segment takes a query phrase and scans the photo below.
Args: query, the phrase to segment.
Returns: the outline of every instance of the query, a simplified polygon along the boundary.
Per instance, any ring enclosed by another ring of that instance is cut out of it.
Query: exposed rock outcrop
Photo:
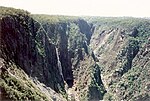
[[[150,85],[149,81],[150,53],[149,49],[150,27],[150,22],[148,19],[128,18],[110,18],[88,17],[83,18],[62,16],[36,15],[32,15],[28,12],[21,10],[10,8],[0,7],[0,70],[1,78],[0,87],[2,98],[2,100],[33,100],[64,101],[68,100],[75,101],[88,101],[111,100],[149,100],[150,96],[149,91]]]

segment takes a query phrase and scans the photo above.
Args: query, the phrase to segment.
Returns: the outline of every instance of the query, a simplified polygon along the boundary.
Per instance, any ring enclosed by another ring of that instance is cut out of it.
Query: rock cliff
[[[1,80],[0,84],[1,96],[1,100],[37,100],[60,101],[95,101],[104,100],[108,101],[117,100],[122,100],[129,101],[127,100],[148,101],[150,98],[149,89],[150,57],[150,22],[148,19],[130,18],[112,18],[90,17],[82,17],[60,16],[38,15],[33,15],[26,11],[10,8],[0,7],[0,66]]]

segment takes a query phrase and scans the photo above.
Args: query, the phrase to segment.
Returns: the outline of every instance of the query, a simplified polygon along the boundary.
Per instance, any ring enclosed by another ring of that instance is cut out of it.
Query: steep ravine
[[[145,86],[143,85],[147,85],[147,84],[150,79],[146,75],[150,75],[149,72],[145,72],[145,70],[148,71],[150,66],[149,63],[149,59],[147,61],[146,58],[149,58],[149,52],[147,52],[147,56],[145,58],[141,55],[139,55],[143,50],[146,46],[144,45],[149,46],[150,31],[150,25],[149,21],[141,20],[142,19],[124,18],[113,19],[111,18],[103,18],[108,20],[104,22],[102,22],[106,20],[104,20],[100,18],[97,18],[92,20],[89,22],[96,23],[92,26],[94,26],[94,32],[91,38],[90,45],[99,61],[98,63],[102,68],[101,76],[102,78],[103,83],[107,91],[104,96],[104,100],[123,100],[127,101],[130,100],[132,101],[140,99],[143,101],[148,101],[150,98],[150,93],[148,92],[149,88],[144,89],[141,88]],[[141,66],[142,62],[140,61],[145,61],[146,63],[145,65]],[[137,71],[143,69],[141,68],[145,67],[141,72]],[[140,76],[144,74],[144,78]],[[135,62],[136,61],[138,57],[139,60]],[[141,82],[142,79],[145,82]],[[137,82],[138,84],[140,86],[137,86]],[[140,82],[143,84],[138,83]],[[142,57],[144,58],[139,58]]]
[[[92,56],[92,52],[88,46],[91,35],[90,28],[86,21],[78,19],[74,19],[73,21],[56,23],[55,24],[51,23],[46,24],[42,23],[40,24],[37,20],[33,19],[29,13],[24,11],[11,8],[2,8],[0,9],[2,13],[0,23],[1,21],[1,29],[0,33],[1,39],[1,46],[0,44],[1,52],[1,58],[5,60],[3,62],[4,66],[1,66],[1,75],[2,73],[1,87],[5,91],[1,93],[9,94],[5,96],[10,99],[19,100],[19,99],[26,100],[38,100],[36,99],[45,100],[63,100],[67,99],[67,89],[70,88],[75,87],[74,92],[76,92],[78,99],[83,100],[88,100],[93,99],[97,100],[102,99],[101,93],[97,88],[100,86],[99,81],[95,80],[95,76],[99,78],[100,74],[93,74],[93,71],[98,69],[94,60]],[[91,95],[93,91],[97,91],[98,95]],[[21,84],[25,82],[25,86]],[[11,72],[8,72],[10,68]],[[3,69],[7,72],[2,71]],[[2,98],[4,101],[5,97]],[[12,74],[13,72],[13,78]]]
[[[52,39],[54,44],[58,47],[60,61],[62,65],[63,75],[65,76],[64,79],[68,85],[67,92],[69,92],[69,95],[72,95],[76,98],[74,99],[85,100],[98,100],[103,98],[103,94],[106,92],[100,92],[105,90],[101,81],[100,76],[100,72],[96,73],[93,71],[98,71],[99,69],[96,64],[92,50],[88,47],[92,33],[91,31],[91,27],[85,20],[81,19],[74,19],[72,22],[71,20],[69,21],[59,22],[53,23],[49,21],[47,21],[47,19],[40,19],[37,17],[41,17],[42,15],[37,16],[36,14],[36,17],[33,17],[36,19],[40,22],[47,33],[51,38]],[[101,88],[101,91],[99,91],[100,89],[98,89],[99,87]],[[95,94],[93,95],[94,92],[98,94],[97,95]],[[72,94],[72,92],[74,93],[76,94]]]
[[[149,75],[150,71],[150,47],[150,22],[148,19],[128,18],[111,18],[89,17],[80,18],[78,17],[58,16],[40,15],[33,15],[28,12],[22,10],[10,8],[0,7],[0,71],[1,77],[0,88],[2,97],[0,100],[27,100],[68,101],[97,101],[101,100],[112,101],[118,101],[122,100],[127,101],[131,100],[142,101],[149,101],[150,97],[149,89],[150,81]]]

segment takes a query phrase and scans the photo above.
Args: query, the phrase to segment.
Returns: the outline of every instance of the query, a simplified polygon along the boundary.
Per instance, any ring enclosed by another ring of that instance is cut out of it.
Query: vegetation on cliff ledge
[[[70,95],[73,96],[73,100],[90,101],[96,101],[101,100],[112,101],[129,100],[146,101],[150,100],[150,34],[150,19],[125,17],[83,17],[46,15],[40,14],[33,15],[26,11],[12,8],[0,7],[0,79],[0,91],[1,89],[2,100],[54,100],[58,101],[62,100],[64,101],[68,100]],[[68,88],[72,91],[68,95]]]

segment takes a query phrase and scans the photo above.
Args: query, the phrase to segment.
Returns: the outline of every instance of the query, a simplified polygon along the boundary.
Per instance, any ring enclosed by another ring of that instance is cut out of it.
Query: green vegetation
[[[142,25],[150,23],[146,21],[150,21],[147,19],[138,18],[126,17],[85,17],[85,20],[87,20],[91,23],[93,23],[97,25],[99,25],[108,26],[112,28],[121,27],[127,29],[127,28],[131,29],[136,26],[139,26],[139,24]]]
[[[127,99],[133,98],[131,99],[134,100],[136,99],[134,97],[135,95],[137,92],[140,96],[140,94],[144,96],[147,96],[144,94],[148,94],[149,97],[150,95],[149,93],[146,93],[146,89],[148,88],[145,87],[149,81],[148,76],[149,75],[147,71],[148,70],[148,66],[144,69],[137,67],[132,67],[130,71],[129,69],[129,72],[126,73],[120,81],[117,86],[118,89],[121,89],[119,93],[120,95],[123,91],[125,93],[122,98]]]
[[[69,46],[68,44],[69,49],[74,50],[75,49],[82,48],[84,44],[85,41],[86,43],[86,39],[87,40],[85,35],[81,33],[79,28],[75,23],[71,23],[70,25],[70,29],[68,33],[69,33],[68,38],[69,36]]]
[[[132,61],[137,54],[139,50],[139,44],[138,40],[137,40],[133,38],[129,39],[129,42],[126,49],[126,58],[127,58],[125,62],[124,63],[122,68],[123,68],[122,74],[126,73],[132,66]]]
[[[9,69],[16,74],[18,74],[13,76],[13,74],[12,74],[6,70],[5,72],[2,72],[1,77],[0,87],[3,89],[4,89],[4,90],[8,96],[6,96],[10,99],[15,100],[21,100],[19,101],[28,100],[37,100],[35,101],[43,100],[48,101],[48,100],[45,96],[45,95],[41,93],[38,89],[33,86],[33,82],[32,84],[31,81],[28,81],[25,76],[22,72],[22,71],[18,69],[15,65],[11,65],[13,66],[9,66]],[[19,76],[21,77],[17,77],[17,75]]]
[[[91,98],[91,100],[96,98],[93,97],[99,97],[96,99],[103,99],[103,97],[106,92],[103,84],[100,76],[101,75],[100,70],[100,68],[98,64],[93,65],[95,66],[91,66],[92,71],[91,74],[92,79],[91,83],[89,87],[89,101]]]
[[[105,100],[103,101],[115,101],[114,96],[114,94],[111,94],[107,93],[105,94],[103,99]]]
[[[0,16],[13,15],[17,15],[15,16],[22,15],[29,15],[30,13],[26,11],[19,9],[9,8],[0,6]]]
[[[114,37],[114,36],[115,35],[111,34],[108,39],[107,42],[109,44],[113,41]]]
[[[31,16],[38,21],[43,24],[43,23],[47,24],[45,23],[49,24],[47,23],[52,24],[61,23],[65,23],[70,22],[68,23],[73,22],[79,18],[79,17],[74,16],[70,16],[56,15],[51,15],[39,14],[35,14]]]
[[[108,88],[109,90],[104,96],[104,100],[108,101],[119,100],[133,100],[146,97],[149,98],[150,94],[148,93],[148,89],[146,89],[145,85],[149,85],[148,80],[149,82],[149,77],[146,75],[149,75],[148,71],[149,71],[148,67],[150,66],[148,58],[149,58],[149,55],[148,50],[145,50],[145,45],[148,46],[148,40],[150,37],[150,20],[148,19],[134,18],[127,18],[121,17],[123,18],[97,17],[86,17],[85,19],[87,20],[94,25],[95,29],[95,33],[93,35],[95,40],[102,40],[104,39],[104,35],[99,35],[104,31],[108,31],[111,29],[113,29],[112,37],[111,34],[105,43],[101,46],[96,54],[101,57],[99,61],[103,66],[102,71],[104,71],[103,77],[104,76],[107,83],[106,82],[106,87],[108,84]],[[146,58],[145,55],[141,55],[145,53],[147,57]],[[94,44],[99,41],[91,40],[96,42]]]
[[[105,51],[104,52],[106,44],[102,45],[98,50],[98,54],[100,55],[104,53]]]
[[[150,37],[150,20],[146,19],[126,17],[117,18],[109,17],[87,17],[83,18],[89,23],[89,26],[81,21],[79,21],[80,17],[67,16],[51,15],[52,16],[39,14],[40,15],[31,15],[29,12],[22,10],[10,8],[0,7],[0,17],[9,17],[12,21],[14,25],[13,31],[14,37],[9,37],[9,40],[17,38],[14,42],[14,52],[10,48],[10,53],[6,51],[8,56],[4,57],[7,59],[9,57],[10,61],[13,61],[13,57],[18,59],[14,59],[16,63],[9,65],[1,75],[0,81],[0,86],[6,93],[8,98],[15,100],[48,100],[46,96],[37,88],[36,84],[27,78],[26,74],[22,72],[19,66],[21,63],[22,67],[23,65],[22,70],[27,68],[30,72],[30,65],[33,68],[32,75],[41,79],[41,83],[48,83],[47,85],[59,92],[66,100],[68,96],[63,88],[64,84],[63,83],[62,76],[58,75],[61,72],[56,68],[58,65],[55,52],[57,46],[58,49],[58,53],[62,67],[62,71],[64,76],[68,77],[69,73],[72,72],[72,68],[74,69],[75,83],[77,93],[80,93],[79,96],[84,101],[95,99],[101,100],[105,99],[106,101],[119,100],[134,100],[140,97],[144,98],[150,96],[149,89],[150,86],[149,71],[150,64],[149,59],[150,58],[149,51],[149,45],[148,40]],[[88,46],[89,44],[94,45],[93,47],[98,51],[95,55]],[[28,52],[24,51],[20,54],[22,48],[19,47],[25,47]],[[99,67],[98,63],[99,64],[103,64],[103,68]],[[104,82],[100,79],[102,74],[104,78],[103,77]],[[9,44],[6,36],[5,42]],[[101,74],[101,69],[105,73]],[[49,44],[53,47],[48,47]],[[24,58],[28,61],[23,61]],[[89,31],[89,34],[85,32]],[[7,35],[7,33],[3,33],[3,34]],[[93,44],[89,43],[93,41]],[[107,88],[107,94],[105,88]],[[48,81],[44,81],[43,78],[46,80]],[[10,34],[12,32],[7,32]],[[31,50],[28,48],[33,48]],[[17,48],[19,50],[16,52]],[[97,54],[99,58],[96,57]],[[17,62],[19,64],[16,66]],[[53,57],[54,54],[55,60]],[[38,21],[34,21],[34,19]],[[90,31],[93,30],[92,33]]]

